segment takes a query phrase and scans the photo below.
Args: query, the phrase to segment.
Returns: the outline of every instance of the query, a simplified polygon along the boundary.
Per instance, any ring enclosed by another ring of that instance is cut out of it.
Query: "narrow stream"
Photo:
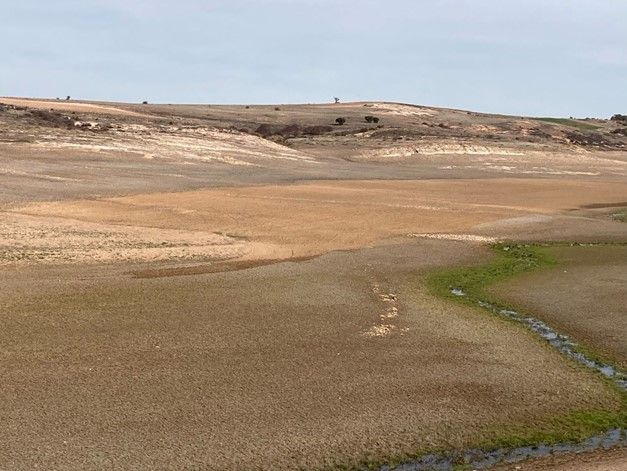
[[[554,329],[542,321],[531,317],[526,316],[516,311],[502,308],[496,305],[483,301],[476,302],[482,307],[496,314],[516,321],[523,324],[546,340],[553,347],[563,354],[575,360],[581,364],[595,371],[612,380],[622,390],[627,391],[627,374],[611,365],[605,364],[587,356],[578,349],[579,345],[573,341],[567,336],[558,332]],[[452,288],[451,293],[456,296],[467,296],[460,288]]]
[[[426,455],[416,460],[393,467],[383,466],[379,471],[450,471],[458,465],[466,465],[475,470],[485,469],[498,464],[512,464],[529,459],[561,454],[570,454],[612,448],[618,446],[627,446],[627,430],[616,428],[589,438],[583,442],[519,447],[520,448],[488,450],[471,449],[460,452]],[[627,391],[627,374],[611,365],[600,362],[579,351],[578,344],[565,335],[561,334],[544,322],[510,309],[506,309],[480,299],[476,304],[496,314],[523,324],[540,336],[561,353],[613,381],[622,391]],[[455,296],[463,297],[467,294],[460,288],[451,288],[451,293]]]

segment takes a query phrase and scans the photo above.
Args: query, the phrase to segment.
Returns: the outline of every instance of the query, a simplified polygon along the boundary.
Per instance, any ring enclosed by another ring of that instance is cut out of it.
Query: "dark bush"
[[[71,98],[69,95],[66,97],[66,101],[69,101]]]
[[[627,124],[627,115],[617,114],[616,114],[611,117],[612,122],[613,121],[617,121],[622,123]]]
[[[74,120],[71,118],[60,113],[34,109],[29,111],[29,116],[31,121],[37,124],[51,127],[64,128],[74,128]]]
[[[379,122],[379,118],[377,117],[373,117],[373,123],[377,123]]]
[[[301,132],[301,128],[297,124],[293,124],[285,126],[268,124],[261,124],[255,131],[256,134],[266,138],[273,136],[279,136],[285,138],[297,137]]]
[[[375,117],[370,115],[366,115],[368,116],[365,116],[365,121],[369,123],[372,123],[373,122]]]
[[[280,111],[280,107],[275,107],[274,110],[276,111]]]
[[[346,123],[346,118],[342,117],[337,117],[335,121],[336,125],[342,126],[343,125]]]
[[[608,148],[612,147],[612,142],[607,140],[602,134],[596,133],[586,133],[584,134],[580,132],[574,131],[572,132],[567,132],[566,135],[567,139],[573,144],[583,146],[591,146],[604,148]]]
[[[275,134],[277,129],[277,127],[269,124],[262,124],[255,129],[255,133],[263,137],[269,137]]]
[[[148,103],[148,101],[143,101],[142,103],[143,105],[147,105]]]
[[[301,127],[296,124],[292,124],[286,126],[279,130],[278,134],[285,138],[296,137],[300,135],[301,133]]]
[[[333,131],[333,127],[332,126],[324,125],[316,125],[312,126],[309,126],[302,129],[302,133],[308,135],[321,135]]]
[[[548,139],[552,137],[551,134],[545,132],[538,128],[534,128],[529,131],[529,135],[541,138]]]

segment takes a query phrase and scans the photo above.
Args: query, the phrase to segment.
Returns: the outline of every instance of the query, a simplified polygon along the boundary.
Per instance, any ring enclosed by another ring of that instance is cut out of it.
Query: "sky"
[[[627,0],[141,0],[0,0],[0,96],[72,97],[85,99],[161,103],[208,103],[271,104],[330,102],[336,95],[344,101],[383,100],[518,115],[545,116],[608,117],[616,113],[627,114]]]

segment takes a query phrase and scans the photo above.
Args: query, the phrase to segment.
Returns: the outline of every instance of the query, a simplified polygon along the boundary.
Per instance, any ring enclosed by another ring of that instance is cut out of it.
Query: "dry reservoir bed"
[[[0,278],[0,310],[4,313],[0,357],[4,387],[0,407],[0,468],[32,470],[36,465],[59,469],[145,468],[280,469],[354,463],[361,458],[376,459],[437,447],[463,447],[520,425],[542,430],[550,417],[584,409],[618,409],[619,396],[594,375],[564,360],[524,330],[473,309],[449,304],[428,296],[422,284],[424,271],[437,266],[484,261],[487,251],[473,244],[424,239],[400,245],[331,254],[301,263],[285,263],[235,272],[136,280],[119,274],[123,266],[21,267]]]
[[[558,265],[553,269],[521,276],[492,288],[493,292],[501,298],[514,303],[557,328],[561,332],[567,333],[592,349],[617,363],[624,370],[627,366],[627,244],[616,246],[596,246],[552,247],[543,249],[557,259]]]
[[[445,233],[468,234],[480,238],[587,240],[625,240],[627,229],[623,223],[574,211],[581,206],[592,204],[614,204],[627,201],[627,183],[594,179],[586,180],[498,178],[480,179],[402,181],[333,181],[218,189],[27,204],[0,214],[0,264],[43,262],[103,262],[208,261],[224,259],[281,259],[322,254],[331,250],[357,248],[377,244],[386,239],[426,233]]]
[[[243,187],[7,206],[0,216],[0,310],[3,314],[0,359],[4,387],[0,404],[0,468],[33,469],[36,465],[61,469],[142,468],[281,469],[355,463],[439,448],[466,447],[516,428],[543,430],[554,416],[580,410],[617,410],[620,398],[601,379],[562,358],[528,332],[478,310],[446,303],[428,296],[422,282],[427,270],[447,265],[484,262],[489,252],[476,242],[495,238],[624,240],[627,226],[602,215],[576,209],[588,205],[616,205],[627,200],[627,184],[599,179],[506,179],[413,181],[324,181],[277,186]],[[272,259],[325,255],[316,258],[225,273],[209,273],[228,263],[241,268]]]

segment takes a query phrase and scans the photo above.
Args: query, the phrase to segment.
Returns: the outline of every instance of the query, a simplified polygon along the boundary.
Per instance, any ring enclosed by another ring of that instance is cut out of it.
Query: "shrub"
[[[627,124],[627,115],[617,114],[616,114],[611,117],[612,122],[613,121],[617,121],[622,123]]]
[[[365,121],[369,123],[372,123],[374,120],[374,116],[368,115],[366,116],[365,117]]]
[[[302,133],[308,135],[321,135],[332,131],[333,127],[332,126],[324,125],[313,125],[315,126],[310,126],[303,128]]]
[[[378,123],[379,122],[379,118],[377,117],[373,117],[373,121],[374,123]]]
[[[66,97],[66,101],[69,101],[71,98],[69,95]]]
[[[280,136],[284,138],[297,137],[301,132],[301,128],[297,124],[293,124],[285,126],[268,124],[261,124],[255,131],[256,134],[262,137],[267,138],[274,136]]]
[[[255,133],[263,137],[268,137],[276,133],[276,127],[269,124],[261,124],[255,131]]]
[[[295,137],[299,136],[301,132],[301,127],[296,124],[292,124],[286,126],[279,130],[280,131],[276,134],[279,134],[284,138]]]
[[[280,107],[275,107],[274,110],[276,111],[280,111]]]
[[[342,126],[343,125],[346,123],[346,118],[342,117],[337,117],[335,121],[336,125]]]
[[[148,101],[143,101],[142,103],[143,105],[147,105],[148,103]]]
[[[45,110],[34,109],[29,111],[28,115],[32,121],[40,125],[59,128],[66,128],[70,129],[74,128],[74,119],[57,112],[53,112]]]

